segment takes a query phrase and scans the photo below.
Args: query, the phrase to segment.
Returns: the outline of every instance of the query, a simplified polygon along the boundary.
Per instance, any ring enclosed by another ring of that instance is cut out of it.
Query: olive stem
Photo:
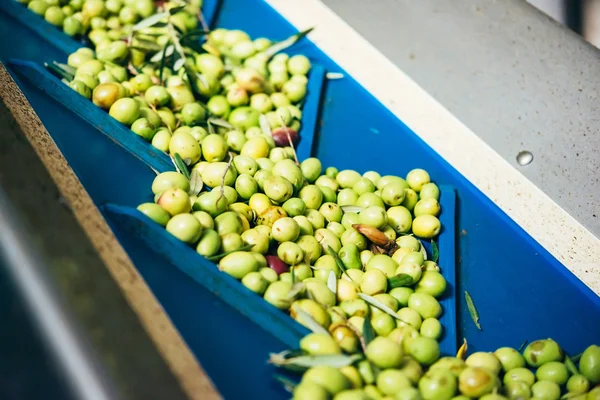
[[[287,127],[281,115],[279,115],[282,125],[283,126],[285,131],[291,148],[294,156],[295,161],[297,165],[300,165],[295,149],[291,136]]]
[[[230,151],[229,154],[229,159],[224,172],[221,183],[220,188],[220,195],[218,200],[217,201],[217,205],[221,198],[225,196],[224,195],[224,190],[226,175],[230,168],[233,160],[233,155]]]

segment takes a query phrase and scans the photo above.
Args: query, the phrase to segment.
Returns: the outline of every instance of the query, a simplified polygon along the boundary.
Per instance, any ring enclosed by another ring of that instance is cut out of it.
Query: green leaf
[[[571,360],[576,363],[577,362],[579,361],[583,353],[580,353],[576,355],[571,357]]]
[[[406,287],[411,286],[414,282],[414,280],[410,275],[402,273],[387,279],[389,280],[388,281],[388,286],[390,290],[394,288],[401,287]]]
[[[153,41],[137,38],[136,38],[132,47],[145,52],[151,51],[153,52],[157,52],[162,50],[162,47],[155,42]]]
[[[293,286],[296,283],[295,270],[294,266],[291,266],[290,269],[291,282]]]
[[[142,29],[150,27],[158,23],[165,18],[169,16],[169,13],[165,12],[161,13],[160,13],[152,15],[144,19],[133,26],[132,30],[133,32],[138,31]]]
[[[314,356],[308,355],[289,358],[282,358],[277,355],[271,354],[269,362],[280,367],[286,367],[291,366],[306,369],[317,366],[328,366],[336,368],[340,368],[351,365],[363,358],[361,354],[347,355],[342,354],[332,355],[318,355]]]
[[[476,308],[472,298],[468,291],[465,291],[465,297],[467,304],[468,309],[472,319],[476,327],[480,330],[482,330],[481,326],[479,322],[479,315]]]
[[[518,350],[518,352],[522,352],[525,348],[528,343],[528,340],[525,340],[521,345]]]
[[[213,118],[209,118],[207,122],[210,124],[214,125],[228,129],[234,129],[234,126],[222,119]]]
[[[358,295],[361,299],[375,307],[388,314],[394,318],[400,320],[400,318],[394,310],[393,310],[372,296],[364,294],[365,293],[358,293]],[[365,320],[367,319],[366,317]]]
[[[366,315],[364,319],[362,337],[366,347],[376,336],[376,334],[373,327],[371,323],[370,315]]]
[[[181,41],[209,34],[210,32],[209,30],[197,29],[186,33],[186,34],[181,37]]]
[[[570,373],[573,375],[579,374],[579,372],[575,364],[572,360],[568,355],[565,355],[565,361],[564,363]]]
[[[203,182],[200,173],[197,169],[192,169],[192,171],[190,175],[190,187],[189,194],[192,195],[196,196],[200,193],[203,188]]]
[[[260,114],[259,119],[259,124],[261,129],[265,136],[272,137],[272,132],[267,118],[264,114]]]
[[[53,64],[64,71],[74,76],[75,75],[77,70],[74,68],[66,64],[56,62],[55,60],[53,63]]]
[[[340,73],[333,72],[329,72],[326,74],[326,78],[330,80],[344,79],[344,74]]]
[[[178,153],[175,153],[174,156],[171,156],[173,162],[178,171],[179,172],[183,175],[189,180],[190,178],[190,174],[187,167],[186,162],[185,164],[181,157]]]
[[[174,7],[168,10],[170,15],[174,15],[181,11],[182,11],[186,8],[185,4],[184,6],[180,6]]]
[[[306,312],[296,305],[293,305],[293,310],[296,314],[297,319],[301,324],[305,326],[313,332],[320,334],[330,335],[328,331],[321,325],[313,319],[311,315]]]
[[[284,389],[290,393],[293,393],[297,385],[297,383],[283,376],[274,373],[273,378],[279,382],[283,385]]]
[[[173,66],[173,70],[176,72],[180,70],[183,66],[185,62],[185,60],[181,58],[180,58],[176,60]]]
[[[438,262],[439,258],[439,249],[437,244],[435,240],[433,239],[431,240],[432,252],[432,261],[436,263]]]
[[[174,45],[173,45],[169,42],[167,42],[162,52],[158,52],[155,54],[150,58],[150,62],[159,62],[172,55],[175,49]]]
[[[347,275],[350,280],[351,281],[356,284],[358,284],[347,274],[347,270],[342,260],[340,259],[338,254],[328,245],[327,246],[327,250],[328,254],[332,256],[335,260],[338,267],[343,273]]]
[[[300,32],[290,37],[283,41],[273,44],[263,52],[267,55],[267,59],[272,57],[279,52],[293,45],[299,40],[311,32],[315,28],[311,28]]]
[[[332,270],[331,270],[328,278],[327,285],[331,292],[332,291],[335,295],[337,292],[337,279],[334,271]]]
[[[305,287],[304,283],[300,282],[297,282],[293,283],[292,288],[286,297],[290,300],[294,300],[305,288]]]
[[[424,245],[422,241],[417,239],[419,242],[421,246],[420,247],[420,251],[424,258],[424,260],[428,260],[428,257],[427,252]]]
[[[343,213],[360,213],[364,208],[364,207],[349,205],[345,206],[342,206],[341,209]]]
[[[50,71],[57,75],[62,79],[64,79],[69,82],[71,82],[74,78],[74,76],[66,71],[60,68],[53,64],[44,63],[44,66]]]
[[[208,257],[205,257],[210,261],[215,262],[232,253],[240,251],[245,251],[250,249],[255,245],[251,244],[248,244],[243,246],[238,249],[226,252],[212,256]]]

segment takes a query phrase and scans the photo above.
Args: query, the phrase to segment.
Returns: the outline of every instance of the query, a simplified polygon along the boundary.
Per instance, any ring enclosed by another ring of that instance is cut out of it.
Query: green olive
[[[298,223],[300,230],[300,235],[313,235],[314,231],[313,225],[311,223],[306,216],[300,215],[301,216],[297,216],[293,217],[296,222]]]
[[[329,222],[326,227],[326,228],[334,233],[337,237],[341,239],[341,237],[345,231],[345,229],[341,223],[335,222]]]
[[[422,186],[422,187],[419,193],[420,200],[421,199],[426,199],[430,198],[432,199],[439,200],[440,195],[440,191],[438,187],[435,183],[427,183]]]
[[[257,171],[259,167],[256,161],[252,157],[238,155],[233,158],[233,164],[236,169],[240,174],[244,173],[253,176]]]
[[[169,143],[172,137],[168,130],[164,129],[159,129],[157,131],[152,139],[152,145],[156,148],[164,152],[167,152],[169,147]]]
[[[226,97],[222,95],[217,95],[211,97],[207,103],[207,108],[210,113],[218,117],[225,118],[227,117],[231,109]]]
[[[366,249],[368,244],[365,236],[361,234],[353,228],[347,228],[344,232],[340,238],[342,245],[346,245],[351,243],[356,245],[359,251],[362,251]]]
[[[242,279],[249,273],[258,270],[258,263],[255,257],[249,252],[239,251],[226,255],[219,263],[219,269],[232,276],[238,279]]]
[[[45,20],[51,24],[55,26],[62,26],[64,22],[66,16],[65,15],[61,8],[57,6],[51,6],[45,11],[44,16]]]
[[[214,229],[214,221],[212,217],[207,213],[203,211],[196,211],[191,214],[198,219],[204,229]]]
[[[380,336],[388,336],[396,327],[396,323],[393,317],[386,313],[380,313],[372,318],[371,323],[376,334]],[[353,284],[347,281],[339,280],[338,283],[345,282],[353,286]]]
[[[43,0],[31,0],[27,6],[29,10],[33,12],[38,15],[43,16],[49,7],[49,4]]]
[[[125,125],[130,126],[139,116],[139,107],[138,103],[134,100],[130,98],[121,98],[116,101],[110,106],[109,115],[116,119],[118,121]]]
[[[247,156],[252,158],[256,160],[258,159],[267,157],[270,149],[267,140],[263,137],[252,137],[244,144],[240,152],[241,155]]]
[[[441,337],[442,331],[442,326],[438,319],[432,318],[427,318],[423,320],[420,330],[420,333],[422,336],[437,340]]]
[[[304,285],[305,283],[307,293],[309,294],[309,297],[313,299],[323,306],[334,306],[336,303],[336,297],[334,293],[328,288],[326,283],[316,278],[308,278],[303,281]]]
[[[413,223],[412,215],[408,209],[402,206],[396,206],[390,207],[387,211],[387,222],[398,234],[405,233],[409,232]]]
[[[159,86],[151,86],[145,91],[144,95],[145,99],[148,104],[156,107],[166,105],[170,101],[170,97],[169,93],[165,87]]]
[[[307,75],[310,70],[311,66],[310,60],[306,56],[302,55],[296,55],[288,58],[287,65],[288,69],[292,74]]]
[[[462,394],[468,397],[480,397],[491,392],[498,387],[498,379],[492,372],[484,368],[471,367],[467,367],[459,374],[459,389]]]
[[[311,333],[300,340],[300,349],[311,355],[332,355],[341,353],[341,348],[331,336],[327,334]]]
[[[568,392],[578,394],[585,393],[589,390],[590,384],[589,380],[585,376],[578,374],[571,376],[568,380],[566,386]]]
[[[416,310],[408,307],[404,307],[397,311],[397,315],[399,319],[397,322],[398,327],[404,326],[406,324],[410,325],[418,331],[421,327],[423,318],[421,316]]]
[[[210,134],[202,140],[202,153],[204,157],[208,162],[212,163],[224,160],[227,155],[228,146],[225,140],[221,135],[215,134]]]
[[[366,266],[366,270],[368,271],[373,269],[377,269],[384,273],[388,278],[394,276],[398,265],[392,258],[387,255],[383,254],[377,254],[370,258]]]
[[[523,353],[525,359],[529,366],[538,367],[550,361],[562,361],[564,354],[559,345],[551,339],[547,339],[545,340],[538,340],[531,343],[526,347]]]
[[[341,248],[338,254],[344,265],[348,269],[362,269],[362,265],[358,248],[354,243],[348,243]]]
[[[491,371],[495,374],[499,374],[502,367],[500,360],[496,357],[494,353],[482,352],[475,352],[468,357],[465,361],[466,365],[470,367],[476,367],[485,368]]]
[[[529,400],[531,396],[530,386],[524,382],[520,381],[512,381],[504,386],[504,391],[506,395],[507,395],[509,399],[518,399]]]
[[[200,195],[194,205],[194,211],[204,211],[208,213],[213,218],[220,214],[228,209],[228,201],[226,197],[221,195],[220,190],[216,190]]]
[[[166,226],[168,221],[169,221],[170,217],[169,213],[160,206],[154,203],[143,203],[136,208],[143,213],[155,222],[162,226]]]
[[[402,389],[396,393],[394,398],[397,400],[422,400],[423,398],[421,395],[419,390],[415,388],[411,387],[407,387]]]
[[[169,108],[163,107],[164,108],[160,108],[156,111],[160,118],[161,118],[163,125],[167,127],[172,131],[174,130],[176,126],[176,122],[175,117],[173,113]]]
[[[86,73],[77,73],[74,78],[84,83],[90,90],[94,90],[99,84],[100,83],[96,76],[91,75]]]
[[[157,203],[171,215],[174,216],[179,214],[186,213],[190,212],[191,208],[189,199],[189,195],[181,189],[177,188],[173,188],[165,191],[161,194],[157,202]]]
[[[586,397],[586,400],[600,400],[600,387],[596,387],[589,392]],[[578,399],[581,400],[583,399]]]
[[[567,381],[569,377],[569,373],[564,363],[555,361],[551,361],[540,366],[536,371],[536,378],[540,381],[550,381],[555,383],[559,385],[564,385]]]
[[[320,175],[322,170],[322,166],[321,162],[317,158],[311,157],[303,161],[300,165],[301,170],[304,177],[309,183],[315,182]]]
[[[202,232],[202,227],[197,219],[189,213],[182,213],[173,216],[168,222],[166,226],[166,230],[178,239],[187,243],[195,243],[199,239]]]
[[[329,400],[330,397],[329,394],[325,388],[317,384],[310,382],[302,382],[294,388],[293,400]]]
[[[441,369],[436,369],[427,372],[418,383],[421,394],[424,400],[449,400],[454,396],[457,390],[457,378],[449,371]]]
[[[443,295],[446,289],[447,285],[445,278],[439,272],[435,271],[430,271],[426,270],[422,272],[420,279],[417,283],[415,287],[415,291],[419,293],[425,293],[437,298]]]
[[[228,87],[226,98],[231,107],[238,107],[247,105],[249,103],[249,99],[248,92],[237,84],[235,83]],[[238,118],[242,119],[241,117]]]
[[[502,369],[506,372],[515,368],[520,368],[525,367],[525,360],[521,354],[516,350],[512,348],[508,347],[504,347],[496,350],[494,353],[502,365]]]
[[[423,365],[431,365],[438,360],[440,353],[439,345],[437,341],[430,338],[420,336],[413,338],[408,338],[404,343],[404,347],[408,354]]]
[[[228,168],[228,164],[224,162],[213,162],[206,165],[201,173],[201,177],[203,182],[208,186],[212,188],[217,188],[223,184],[226,186],[233,186],[237,177],[237,172],[232,168]]]
[[[367,345],[366,354],[368,360],[380,368],[386,369],[389,368],[396,368],[401,365],[403,353],[401,347],[391,339],[379,336],[374,339]]]
[[[413,210],[414,215],[417,217],[421,215],[429,215],[438,216],[440,212],[440,204],[436,199],[432,198],[426,198],[418,201],[415,206]]]
[[[321,244],[324,253],[328,251],[329,246],[334,252],[338,253],[342,246],[340,241],[334,233],[329,230],[322,228],[320,228],[315,230],[314,236],[317,241]]]
[[[319,385],[327,390],[330,395],[334,395],[344,390],[349,389],[350,383],[346,377],[336,368],[327,366],[317,366],[311,368],[305,372],[302,378],[302,383],[310,382]]]
[[[430,239],[436,237],[440,233],[441,227],[440,221],[434,216],[430,215],[420,215],[415,218],[412,224],[412,230],[415,235],[421,238]]]
[[[162,125],[162,121],[156,112],[146,107],[140,107],[140,117],[148,120],[148,122],[156,128],[160,127]]]
[[[532,385],[531,389],[534,399],[555,400],[559,400],[561,393],[559,385],[554,382],[548,381],[538,381]]]
[[[425,293],[419,293],[417,292],[412,294],[409,298],[409,308],[416,310],[420,314],[422,318],[437,318],[441,315],[442,311],[441,307],[438,301],[432,296]]]
[[[82,9],[83,13],[89,18],[91,18],[104,15],[106,11],[104,3],[102,0],[88,0],[84,1]]]
[[[304,258],[304,253],[301,247],[297,244],[293,242],[288,241],[280,244],[277,250],[277,254],[280,259],[284,262],[289,265],[295,265],[301,262]]]
[[[420,169],[413,169],[407,174],[406,181],[412,190],[418,193],[424,185],[430,182],[430,177],[426,170]]]
[[[387,288],[387,277],[381,270],[373,268],[366,271],[360,284],[361,291],[368,295],[372,295],[385,292]]]
[[[418,197],[419,197],[417,193],[413,190],[409,188],[410,189],[405,189],[405,197],[403,203],[402,201],[402,206],[406,207],[408,210],[413,211],[414,208],[419,199]]]
[[[169,189],[177,188],[181,189],[186,192],[189,191],[190,187],[189,181],[181,174],[177,172],[170,171],[159,174],[155,177],[152,184],[152,192],[155,194],[159,194],[164,192]]]
[[[223,252],[227,253],[239,251],[243,247],[244,243],[242,239],[241,240],[241,235],[235,232],[231,232],[221,236],[221,247]],[[250,253],[254,258],[254,253]]]
[[[292,197],[294,189],[292,183],[286,179],[282,177],[277,176],[273,176],[264,181],[264,191],[267,196],[271,199],[277,202],[281,203],[287,200]]]
[[[408,300],[411,294],[414,293],[414,290],[410,288],[406,287],[401,287],[397,288],[394,288],[388,293],[392,296],[398,301],[400,307],[407,307],[408,305]]]
[[[290,80],[286,82],[281,86],[281,90],[292,103],[297,103],[301,101],[306,97],[307,91],[306,84],[299,82]]]
[[[200,104],[196,102],[192,102],[184,105],[181,111],[181,117],[184,124],[188,126],[194,126],[199,124],[205,121],[207,116],[206,109]]]
[[[450,371],[454,376],[458,378],[461,372],[466,368],[466,364],[462,359],[455,357],[442,357],[432,365],[431,364],[430,370],[441,369]]]
[[[306,205],[300,198],[294,197],[287,200],[282,206],[287,213],[291,217],[302,216],[306,211]]]
[[[207,76],[212,76],[218,78],[222,77],[225,73],[225,69],[224,65],[222,61],[218,56],[208,53],[204,53],[200,54],[196,54],[195,59],[196,66],[199,71],[203,74]]]
[[[69,83],[69,87],[70,87],[78,93],[88,99],[92,96],[92,93],[88,86],[86,85],[82,82],[76,79],[75,79]]]
[[[179,132],[172,135],[169,145],[169,152],[173,155],[178,153],[187,165],[193,165],[199,161],[202,153],[199,143],[189,134],[184,132]]]
[[[131,129],[134,133],[146,140],[151,141],[154,136],[156,132],[155,126],[149,122],[146,118],[139,118],[132,123]]]
[[[595,345],[591,345],[584,351],[581,357],[580,362],[580,368],[581,374],[585,376],[592,384],[596,384],[600,383],[600,346]]]
[[[520,381],[525,382],[529,387],[532,386],[535,381],[535,375],[529,369],[522,367],[517,367],[519,368],[514,368],[506,372],[503,379],[504,383],[507,384],[511,382]]]
[[[369,225],[379,229],[388,224],[387,215],[385,209],[377,206],[371,206],[362,210],[359,214],[359,219],[361,224]]]

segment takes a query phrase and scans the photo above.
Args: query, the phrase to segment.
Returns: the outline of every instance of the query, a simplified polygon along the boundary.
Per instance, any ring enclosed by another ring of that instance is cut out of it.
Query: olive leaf
[[[362,358],[362,355],[358,354],[350,355],[339,354],[333,355],[314,355],[316,356],[307,355],[289,358],[278,357],[278,355],[271,354],[268,362],[279,367],[296,367],[293,369],[307,369],[318,366],[327,366],[336,368],[340,368],[351,365]]]
[[[204,186],[200,173],[197,169],[192,169],[192,171],[190,175],[190,187],[189,194],[192,195],[196,196],[200,193]]]
[[[169,42],[167,42],[167,43],[164,47],[162,52],[159,52],[155,54],[150,58],[150,62],[156,62],[161,61],[167,57],[171,56],[173,53],[175,49],[174,45]]]
[[[209,118],[207,121],[209,125],[211,124],[228,129],[234,129],[234,126],[232,125],[228,122],[222,119],[214,118]]]
[[[572,360],[568,355],[565,355],[565,361],[564,363],[570,373],[573,375],[579,374],[579,372],[575,364]]]
[[[366,347],[376,336],[376,334],[372,325],[370,315],[366,315],[364,319],[362,335],[362,339],[364,340],[364,351],[366,351]]]
[[[576,355],[571,357],[571,360],[576,363],[577,362],[579,361],[583,353],[580,353]]]
[[[275,43],[265,50],[264,53],[269,59],[279,52],[293,45],[299,40],[311,32],[314,28],[312,27],[308,29],[295,34],[288,38],[280,42]]]
[[[232,253],[242,251],[250,250],[254,245],[252,244],[247,244],[235,250],[230,251],[218,254],[213,256],[207,257],[206,258],[210,261],[211,261],[215,262]]]
[[[296,282],[295,271],[295,268],[292,266],[290,269],[291,282],[293,286]]]
[[[67,80],[65,81],[70,82],[74,79],[74,75],[64,70],[53,64],[44,63],[44,66],[49,70],[57,75],[61,78]]]
[[[172,157],[171,155],[172,160],[178,171],[179,172],[183,175],[189,180],[190,178],[190,174],[186,164],[178,153],[175,153]]]
[[[185,62],[186,61],[182,58],[180,58],[176,60],[173,66],[173,70],[176,72],[180,70],[183,66]]]
[[[476,327],[480,330],[482,330],[481,326],[479,322],[479,315],[476,308],[472,298],[468,291],[465,291],[465,297],[467,304],[468,309],[472,319]]]
[[[400,318],[395,311],[390,308],[386,305],[381,302],[377,299],[372,296],[364,294],[365,293],[358,293],[358,295],[361,299],[375,307],[388,314],[394,318],[400,320]]]
[[[183,6],[179,6],[170,8],[169,10],[169,14],[172,15],[173,15],[179,12],[184,10],[186,7],[184,4]]]
[[[335,273],[332,269],[329,274],[328,280],[327,283],[328,288],[335,294],[337,293],[337,281]]]
[[[305,288],[305,287],[304,283],[300,282],[294,282],[291,289],[288,293],[287,298],[289,300],[294,300]]]
[[[272,132],[267,118],[264,114],[260,114],[259,119],[259,124],[261,129],[265,135],[265,136],[272,137]]]
[[[436,263],[438,262],[439,258],[439,249],[437,244],[435,240],[433,239],[431,240],[432,252],[432,261]]]
[[[342,260],[340,259],[338,254],[328,245],[327,246],[327,253],[333,257],[339,269],[355,284],[357,284],[347,272],[347,270]]]
[[[169,16],[169,12],[165,12],[161,13],[158,13],[148,17],[139,22],[133,26],[132,30],[133,32],[138,31],[142,29],[150,27],[160,22],[165,18]]]
[[[330,80],[335,80],[344,78],[344,74],[340,73],[333,72],[329,72],[326,74],[326,78]]]
[[[388,281],[388,285],[389,289],[391,289],[399,287],[406,287],[410,286],[414,283],[414,279],[410,275],[402,273],[387,279],[389,280]]]
[[[313,332],[315,333],[329,335],[329,332],[321,325],[313,319],[311,315],[296,305],[292,306],[294,312],[296,315],[297,319],[301,324],[305,326]]]
[[[283,385],[284,389],[290,393],[293,393],[297,385],[297,383],[288,378],[285,377],[274,373],[273,378],[279,382]]]
[[[170,43],[168,40],[164,47],[162,53],[156,53],[161,55],[160,59],[159,74],[159,81],[162,86],[163,80],[163,73],[165,65],[165,62],[167,55],[168,50],[171,45],[171,49],[173,49],[172,45]],[[155,56],[151,58],[153,58],[157,55],[155,53]]]
[[[460,347],[457,352],[456,358],[463,360],[464,360],[468,349],[468,344],[466,338],[463,338],[463,343]]]
[[[347,206],[341,206],[341,209],[343,213],[360,213],[364,208],[364,207],[349,205],[345,205]]]
[[[518,350],[520,352],[522,352],[528,343],[530,341],[526,340],[520,345],[520,346]]]
[[[211,32],[208,30],[201,29],[198,29],[188,32],[181,37],[181,40],[184,40],[201,36],[209,34]]]
[[[159,45],[155,42],[148,40],[138,38],[137,37],[131,47],[138,50],[145,52],[157,52],[161,50],[162,49],[160,45]]]
[[[76,73],[76,69],[66,64],[55,62],[57,61],[53,61],[53,64],[59,68],[70,74],[74,76]]]

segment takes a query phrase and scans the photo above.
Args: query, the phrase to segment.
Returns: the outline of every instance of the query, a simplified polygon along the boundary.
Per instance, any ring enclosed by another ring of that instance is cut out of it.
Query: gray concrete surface
[[[429,0],[322,0],[327,5],[507,160],[594,234],[600,237],[600,100],[600,51],[523,0],[457,0],[451,1]],[[516,161],[516,155],[524,149],[534,154],[534,162],[522,168]]]

